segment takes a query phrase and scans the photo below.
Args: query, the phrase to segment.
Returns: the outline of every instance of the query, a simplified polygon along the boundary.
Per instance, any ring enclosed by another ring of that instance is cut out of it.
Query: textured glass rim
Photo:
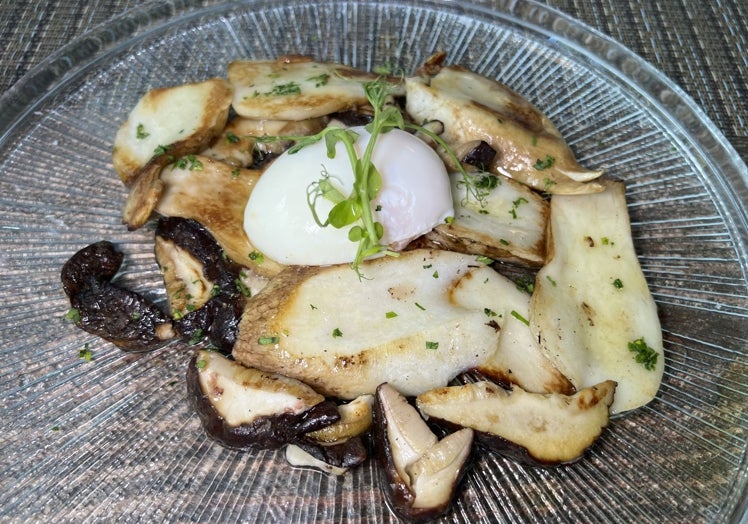
[[[531,0],[476,0],[472,2],[458,2],[447,0],[423,0],[408,3],[435,8],[442,7],[465,15],[478,14],[485,18],[494,18],[545,36],[556,43],[591,61],[642,98],[648,109],[673,124],[679,144],[717,176],[704,181],[718,194],[723,218],[734,238],[744,279],[748,280],[748,167],[722,133],[699,106],[678,86],[658,70],[621,44],[571,17],[554,9]],[[0,97],[0,156],[7,154],[5,148],[16,127],[38,107],[117,49],[123,49],[140,39],[194,17],[204,16],[219,10],[275,3],[269,0],[224,1],[216,0],[155,0],[129,10],[86,33],[60,49],[32,69]],[[748,499],[746,495],[748,458],[743,450],[743,473],[734,485],[726,507],[733,511],[725,517],[731,522],[742,522],[748,515]],[[363,0],[319,0],[325,3],[366,4],[377,3]]]

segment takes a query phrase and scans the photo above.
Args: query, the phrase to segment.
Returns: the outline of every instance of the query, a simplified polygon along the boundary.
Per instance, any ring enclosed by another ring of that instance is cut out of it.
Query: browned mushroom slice
[[[335,405],[301,382],[282,376],[245,367],[217,353],[201,350],[192,358],[187,370],[187,386],[193,403],[208,436],[225,446],[239,449],[248,448],[277,449],[297,439],[305,433],[319,429],[338,420],[339,414]]]
[[[516,386],[511,390],[506,390],[490,382],[483,381],[464,385],[438,388],[418,396],[415,404],[425,417],[459,426],[473,428],[476,432],[476,440],[487,447],[521,462],[532,465],[549,465],[573,462],[581,458],[585,450],[593,444],[609,422],[609,407],[613,401],[616,383],[612,381],[607,381],[582,390],[571,396],[554,393],[550,394],[529,393]]]
[[[386,383],[379,386],[376,393],[374,437],[378,457],[387,480],[385,492],[397,514],[410,521],[423,521],[433,519],[447,511],[454,497],[472,448],[473,433],[471,429],[464,428],[439,440],[423,420],[416,409],[392,386]]]
[[[178,157],[198,151],[207,145],[225,126],[233,92],[230,84],[222,79],[212,79],[202,82],[150,90],[140,99],[116,133],[112,159],[115,169],[124,183],[129,186],[132,182],[148,164],[152,163],[164,166]]]
[[[360,268],[366,278],[360,279],[348,264],[322,267],[288,267],[248,302],[239,327],[239,337],[233,351],[234,357],[246,365],[269,370],[302,380],[324,394],[341,398],[351,398],[374,391],[379,384],[387,380],[406,394],[416,394],[446,383],[463,370],[474,368],[495,352],[499,337],[496,327],[501,321],[489,325],[482,308],[467,308],[455,301],[451,292],[461,279],[470,277],[470,268],[482,265],[474,256],[435,250],[413,250],[396,256],[365,261]]]
[[[364,82],[376,80],[379,76],[339,64],[316,62],[307,57],[284,57],[274,61],[234,61],[228,67],[228,77],[235,89],[233,107],[240,116],[260,120],[303,120],[328,115],[335,112],[353,110],[368,103],[364,90]],[[404,94],[400,78],[386,78],[392,87],[393,94]]]
[[[573,153],[551,121],[531,103],[500,83],[457,66],[442,67],[432,78],[417,77],[406,79],[406,110],[416,122],[439,120],[445,125],[442,137],[451,148],[459,150],[464,144],[482,140],[498,152],[490,167],[493,172],[507,176],[535,189],[554,194],[585,193],[602,191],[602,187],[593,180],[602,174],[602,170],[588,170],[579,165]],[[445,154],[445,160],[451,164],[451,160]]]
[[[173,216],[194,219],[205,227],[214,237],[231,259],[242,266],[250,268],[260,275],[267,276],[276,275],[283,266],[259,254],[252,245],[244,230],[244,209],[250,193],[260,175],[259,171],[233,167],[210,158],[197,155],[189,155],[176,160],[174,164],[164,169],[161,174],[161,181],[164,185],[164,189],[155,211],[165,216]]]
[[[618,381],[616,397],[611,410],[616,413],[634,409],[651,401],[658,392],[665,367],[661,327],[655,303],[636,255],[631,232],[623,182],[604,180],[605,192],[589,195],[553,196],[550,209],[549,262],[537,274],[529,318],[531,329],[549,359],[578,389],[609,379]]]
[[[485,173],[471,173],[467,175],[480,198],[467,191],[463,174],[450,174],[455,215],[452,222],[439,225],[420,240],[431,246],[454,251],[486,256],[496,260],[519,263],[531,266],[541,266],[545,260],[545,234],[547,223],[548,203],[533,191],[509,178]]]
[[[324,117],[298,121],[264,120],[258,120],[238,117],[231,120],[223,131],[201,155],[210,157],[236,167],[254,168],[265,163],[270,159],[282,153],[292,143],[288,140],[257,141],[255,137],[274,137],[305,136],[315,134],[325,127],[328,119]]]

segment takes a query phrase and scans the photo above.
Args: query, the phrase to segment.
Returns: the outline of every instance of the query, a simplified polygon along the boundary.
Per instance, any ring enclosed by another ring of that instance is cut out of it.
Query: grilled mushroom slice
[[[265,369],[301,380],[326,395],[347,399],[374,392],[379,384],[387,380],[406,394],[413,395],[446,383],[460,372],[477,366],[495,352],[498,343],[500,318],[490,325],[482,308],[465,307],[455,300],[452,290],[462,278],[470,278],[470,268],[484,266],[473,256],[444,251],[414,250],[396,256],[365,261],[360,268],[366,278],[360,279],[348,264],[322,267],[288,267],[249,301],[239,327],[239,337],[233,351],[234,357],[245,365]]]
[[[476,440],[484,446],[527,465],[552,465],[574,462],[583,456],[584,451],[594,443],[609,422],[609,407],[613,400],[616,384],[612,381],[606,381],[582,390],[571,396],[554,393],[548,394],[529,393],[516,386],[508,391],[488,381],[482,381],[459,386],[451,386],[435,389],[418,396],[415,403],[424,416],[435,421],[446,422],[450,426],[468,427],[476,430]]]
[[[368,104],[364,89],[364,83],[379,79],[378,75],[338,64],[317,62],[308,57],[296,56],[286,56],[274,61],[235,61],[228,65],[228,78],[234,88],[233,107],[240,116],[260,120],[304,120],[342,111],[353,110]],[[394,94],[403,94],[402,81],[395,77],[387,77]]]
[[[244,220],[244,209],[250,194],[260,175],[260,171],[234,167],[211,158],[199,155],[190,155],[177,159],[175,163],[163,169],[159,179],[164,186],[163,192],[155,209],[160,215],[194,219],[205,227],[222,247],[228,257],[237,263],[252,270],[261,276],[272,276],[278,273],[283,266],[266,257],[260,256],[249,240],[243,226]]]
[[[335,405],[301,382],[282,376],[245,367],[217,353],[199,350],[191,360],[187,369],[187,384],[191,399],[208,436],[225,446],[231,448],[277,449],[298,439],[301,435],[321,428],[338,420],[340,415]]]
[[[418,412],[394,387],[386,383],[379,386],[376,393],[374,437],[378,456],[387,481],[385,491],[396,514],[410,521],[426,521],[437,517],[447,511],[454,497],[472,449],[473,433],[471,429],[463,428],[439,440],[420,416]]]
[[[537,190],[555,194],[571,194],[597,192],[603,189],[593,180],[602,174],[602,170],[588,170],[579,165],[573,153],[557,129],[544,114],[527,100],[500,83],[458,66],[437,67],[427,69],[436,72],[432,77],[415,77],[406,79],[406,110],[413,120],[419,122],[437,120],[444,123],[444,132],[441,136],[453,150],[458,150],[468,143],[484,141],[498,153],[489,166],[492,172],[510,177]],[[445,161],[452,163],[448,156],[444,155]]]
[[[545,261],[546,240],[545,236],[548,214],[548,203],[536,193],[525,186],[507,177],[485,173],[471,173],[467,176],[478,195],[468,193],[463,174],[450,174],[455,215],[452,222],[439,225],[421,239],[420,244],[454,251],[486,256],[498,260],[536,267],[541,266]]]
[[[86,331],[111,342],[125,351],[139,352],[152,350],[162,346],[176,336],[169,317],[151,301],[139,294],[114,284],[112,280],[120,269],[124,256],[111,242],[101,241],[83,248],[72,256],[63,266],[61,273],[63,288],[69,299],[71,306],[76,313],[74,317],[76,325]]]
[[[617,413],[633,409],[651,401],[659,389],[664,369],[662,333],[656,307],[635,252],[629,223],[624,183],[605,179],[606,191],[592,195],[554,196],[550,205],[550,262],[537,274],[529,318],[531,328],[549,360],[579,389],[610,379],[619,382],[611,412]]]
[[[203,82],[151,90],[140,99],[116,134],[112,159],[115,168],[122,180],[131,190],[123,211],[123,220],[130,229],[136,229],[146,222],[158,200],[162,187],[159,178],[160,169],[182,156],[195,153],[206,147],[221,131],[226,124],[233,92],[230,84],[224,79],[211,79]]]

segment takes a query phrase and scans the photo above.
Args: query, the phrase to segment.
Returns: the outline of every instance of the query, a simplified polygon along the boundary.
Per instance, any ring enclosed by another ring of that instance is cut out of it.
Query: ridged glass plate
[[[78,40],[40,66],[0,99],[0,267],[1,353],[0,512],[7,521],[310,522],[395,520],[385,503],[376,465],[371,461],[339,478],[288,467],[279,453],[227,451],[206,438],[187,401],[183,379],[189,349],[178,345],[144,355],[130,355],[77,329],[63,319],[68,307],[58,278],[61,265],[75,250],[100,239],[116,241],[127,256],[120,280],[137,290],[163,298],[152,252],[152,227],[129,233],[119,219],[125,193],[109,162],[114,132],[146,89],[223,75],[229,60],[298,53],[369,69],[382,65],[410,72],[435,50],[447,50],[450,60],[507,83],[548,113],[586,166],[601,166],[626,181],[636,248],[662,317],[667,367],[659,396],[649,405],[615,421],[582,463],[553,469],[527,468],[487,453],[479,454],[445,522],[702,522],[739,520],[745,508],[748,413],[748,329],[746,168],[718,131],[678,88],[626,49],[564,15],[526,0],[473,4],[443,0],[386,2],[306,0],[223,2],[151,2]],[[90,363],[78,355],[86,347],[94,354]]]

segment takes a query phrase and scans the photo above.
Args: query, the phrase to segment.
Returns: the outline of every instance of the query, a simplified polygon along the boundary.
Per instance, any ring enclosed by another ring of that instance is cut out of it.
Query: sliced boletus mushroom
[[[613,400],[616,382],[606,381],[578,392],[571,396],[556,393],[544,394],[526,392],[517,386],[507,390],[487,381],[435,389],[418,396],[416,400],[417,407],[425,417],[444,423],[449,427],[468,427],[475,430],[477,443],[527,465],[551,465],[574,462],[583,456],[584,451],[595,442],[609,422],[609,407]]]
[[[334,403],[326,400],[311,388],[294,379],[245,367],[216,352],[199,350],[191,360],[187,369],[187,385],[191,400],[208,436],[225,446],[231,448],[277,449],[297,440],[304,434],[321,428],[338,420],[340,415]]]
[[[84,248],[77,252],[62,266],[61,277],[63,288],[69,299],[71,307],[76,313],[71,316],[77,326],[86,331],[111,342],[125,351],[139,352],[152,350],[162,346],[176,336],[170,318],[154,303],[138,293],[122,288],[112,282],[122,263],[124,256],[110,241],[100,241]]]
[[[393,509],[400,516],[410,521],[423,521],[435,518],[447,511],[452,502],[472,449],[473,433],[471,429],[463,428],[439,440],[412,405],[393,387],[386,383],[379,386],[376,392],[374,437],[377,453],[386,481],[386,493]]]
[[[604,179],[605,191],[594,195],[553,196],[550,209],[549,262],[538,273],[532,298],[529,319],[532,331],[549,359],[579,389],[610,379],[619,382],[611,411],[617,413],[633,409],[650,402],[657,394],[664,371],[664,357],[661,328],[656,306],[637,258],[631,234],[624,183]]]
[[[510,177],[537,190],[555,194],[571,194],[596,192],[602,189],[594,180],[602,174],[602,170],[588,170],[581,166],[557,129],[543,113],[528,101],[501,83],[458,66],[438,66],[426,69],[434,76],[406,78],[406,110],[413,120],[418,122],[438,120],[444,123],[444,132],[441,136],[453,151],[463,149],[465,144],[484,140],[497,154],[489,166],[492,172]],[[446,162],[451,163],[450,155],[443,155]]]

